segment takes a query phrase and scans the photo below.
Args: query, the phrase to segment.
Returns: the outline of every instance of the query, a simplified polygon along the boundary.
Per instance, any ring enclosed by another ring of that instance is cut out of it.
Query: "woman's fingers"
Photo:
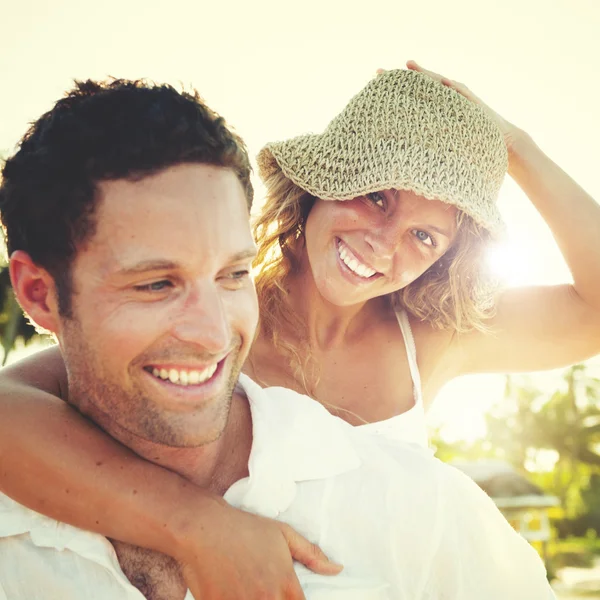
[[[441,75],[432,71],[426,69],[420,66],[417,62],[413,60],[409,60],[406,64],[407,68],[411,70],[417,71],[425,74],[434,79],[442,82],[445,79],[449,81]]]
[[[301,563],[309,569],[316,573],[324,575],[335,575],[342,571],[343,566],[331,561],[317,545],[310,542],[305,538],[296,532],[293,528],[286,524],[281,523],[280,527],[293,559]]]
[[[468,99],[479,104],[484,104],[465,84],[450,79],[435,72],[425,69],[413,60],[409,60],[406,64],[408,69],[420,72],[440,82],[444,85],[453,89]]]
[[[468,100],[480,106],[496,123],[500,129],[504,137],[508,149],[510,150],[513,142],[512,140],[517,130],[514,126],[503,118],[472,92],[465,84],[455,81],[422,67],[415,60],[409,60],[406,64],[408,69],[420,72],[440,82],[444,85],[454,90],[463,96]]]

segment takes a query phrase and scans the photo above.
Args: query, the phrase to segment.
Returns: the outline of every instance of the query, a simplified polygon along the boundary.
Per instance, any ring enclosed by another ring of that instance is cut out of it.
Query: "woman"
[[[258,160],[269,194],[256,228],[259,251],[257,286],[261,307],[261,327],[244,371],[264,386],[278,385],[308,393],[342,418],[385,435],[425,444],[424,410],[444,383],[465,373],[547,369],[578,362],[600,352],[600,210],[596,203],[538,149],[528,136],[483,105],[467,88],[408,62],[409,71],[381,72],[319,136],[308,136],[266,146]],[[189,584],[197,597],[226,587],[231,577],[267,582],[263,589],[275,589],[290,561],[281,548],[281,530],[297,559],[320,571],[336,572],[313,547],[308,547],[288,528],[233,510],[172,474],[133,456],[64,404],[65,377],[59,352],[51,350],[4,370],[1,380],[0,454],[11,458],[2,462],[0,489],[23,504],[62,521],[174,556],[183,564]],[[572,272],[574,285],[508,290],[497,294],[493,305],[482,260],[486,244],[501,228],[494,200],[508,162],[509,173],[527,194],[551,228]]]

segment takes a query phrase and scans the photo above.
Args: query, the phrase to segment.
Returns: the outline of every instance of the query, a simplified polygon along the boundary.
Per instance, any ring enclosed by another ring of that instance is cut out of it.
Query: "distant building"
[[[473,462],[453,462],[452,465],[462,471],[477,483],[491,498],[515,530],[538,549],[545,561],[547,557],[547,543],[551,537],[551,530],[548,512],[550,508],[557,506],[559,502],[558,498],[545,494],[540,488],[529,481],[508,463],[498,460],[486,460]]]

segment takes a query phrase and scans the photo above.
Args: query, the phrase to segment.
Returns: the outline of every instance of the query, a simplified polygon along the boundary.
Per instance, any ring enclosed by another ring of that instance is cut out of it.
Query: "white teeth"
[[[368,277],[370,276],[369,273],[370,269],[367,267],[363,265],[359,265],[357,272],[358,274],[364,277]]]
[[[167,380],[174,384],[185,386],[203,383],[211,378],[214,374],[218,366],[216,362],[215,364],[203,370],[179,370],[172,368],[168,370],[164,368],[153,368],[152,371],[153,376],[163,380]]]
[[[340,243],[338,248],[338,252],[341,259],[348,268],[356,274],[364,278],[369,278],[377,272],[372,269],[361,263],[359,263],[357,259],[350,255],[347,249]]]

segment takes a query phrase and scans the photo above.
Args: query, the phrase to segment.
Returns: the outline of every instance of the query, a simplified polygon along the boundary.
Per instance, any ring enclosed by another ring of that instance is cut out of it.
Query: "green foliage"
[[[492,409],[486,418],[488,433],[485,439],[469,444],[459,442],[451,444],[435,438],[438,457],[444,460],[475,460],[483,458],[499,458],[510,463],[546,492],[559,498],[562,510],[553,515],[555,527],[561,537],[573,535],[583,536],[588,531],[600,532],[600,380],[591,376],[584,365],[577,365],[565,370],[562,385],[549,393],[538,389],[525,379],[508,376],[504,400]],[[546,468],[539,467],[544,458]]]
[[[12,289],[8,268],[3,260],[0,266],[0,343],[3,350],[2,365],[6,364],[9,354],[17,342],[21,342],[25,344],[37,337],[36,331],[24,315],[14,296]],[[4,158],[10,153],[5,150],[0,150],[0,166],[3,166]]]
[[[459,441],[453,442],[449,442],[443,439],[438,432],[432,432],[430,436],[431,445],[435,448],[436,457],[444,462],[463,461],[475,461],[487,458],[504,458],[502,450],[494,446],[486,439],[479,439],[472,442]]]
[[[537,474],[534,478],[547,492],[559,497],[567,518],[574,519],[589,510],[590,495],[584,496],[590,485],[592,476],[600,472],[600,401],[600,381],[587,373],[584,365],[575,365],[564,373],[564,385],[549,395],[529,385],[517,385],[512,377],[507,378],[505,401],[487,416],[488,442],[504,451],[506,459],[519,468],[527,468],[529,462],[542,451],[553,451],[556,455],[556,462],[551,473]]]
[[[588,534],[580,537],[571,536],[564,539],[555,539],[549,544],[548,555],[553,567],[557,569],[567,566],[584,568],[593,566],[596,559],[600,554],[600,541],[595,534],[595,531],[590,531]]]
[[[17,341],[27,343],[37,336],[36,331],[24,315],[14,296],[10,282],[8,267],[2,266],[0,269],[0,340],[3,350],[3,359],[2,364],[5,364],[10,352],[14,347]]]

